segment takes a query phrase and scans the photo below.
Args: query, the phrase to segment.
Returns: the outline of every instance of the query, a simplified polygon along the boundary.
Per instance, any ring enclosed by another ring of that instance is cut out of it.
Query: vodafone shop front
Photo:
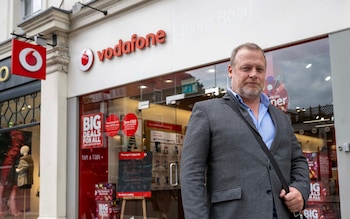
[[[349,56],[339,45],[349,46],[345,36],[349,36],[349,30],[335,32],[327,25],[316,33],[302,25],[298,35],[286,35],[279,32],[261,30],[261,34],[252,34],[252,22],[261,26],[270,19],[256,13],[256,4],[252,1],[238,4],[234,13],[241,12],[241,16],[229,17],[214,15],[208,17],[202,10],[196,17],[186,7],[175,6],[184,10],[182,15],[174,13],[163,0],[156,4],[124,14],[121,19],[110,17],[99,23],[72,31],[69,44],[71,60],[68,77],[68,113],[71,119],[68,128],[68,166],[77,166],[76,170],[68,172],[68,185],[77,185],[76,189],[68,188],[76,198],[76,204],[67,199],[67,206],[76,205],[78,218],[160,218],[177,219],[184,218],[181,199],[180,162],[186,127],[194,103],[203,100],[223,97],[228,86],[227,69],[231,50],[240,43],[251,41],[260,45],[266,52],[267,74],[264,92],[270,97],[271,103],[277,106],[289,116],[298,140],[309,163],[311,184],[311,193],[304,213],[307,218],[342,218],[348,210],[343,207],[344,198],[339,194],[350,194],[344,183],[350,176],[343,169],[348,162],[347,134],[343,131],[350,127],[350,122],[336,120],[346,117],[345,106],[349,105],[342,97],[348,89],[343,83],[345,65],[337,61]],[[205,6],[207,11],[226,12],[222,5]],[[164,16],[163,22],[147,15],[151,8],[157,18]],[[132,27],[126,24],[139,24],[140,19],[149,21],[147,25],[137,25]],[[303,24],[302,18],[295,18],[297,23]]]

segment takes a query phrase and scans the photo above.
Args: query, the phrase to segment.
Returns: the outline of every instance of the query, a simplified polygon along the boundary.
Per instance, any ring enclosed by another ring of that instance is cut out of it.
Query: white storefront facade
[[[346,206],[350,199],[350,174],[346,169],[350,164],[349,137],[350,122],[347,109],[350,105],[347,95],[350,91],[348,84],[350,73],[347,65],[350,59],[350,2],[346,0],[332,1],[259,1],[255,0],[239,1],[220,0],[215,2],[194,0],[133,0],[111,1],[104,0],[85,3],[95,8],[107,11],[107,15],[85,6],[79,13],[73,14],[70,10],[74,2],[70,1],[63,4],[64,9],[48,8],[17,25],[31,37],[42,32],[49,40],[53,33],[57,36],[57,47],[47,46],[47,71],[46,80],[41,81],[40,152],[40,193],[38,219],[70,218],[90,218],[97,217],[100,204],[95,196],[91,201],[84,201],[83,193],[94,192],[94,188],[85,188],[87,177],[99,178],[90,184],[117,184],[114,193],[120,188],[118,152],[129,152],[134,145],[135,152],[147,150],[153,153],[152,167],[157,166],[154,146],[159,144],[163,152],[167,147],[181,148],[181,140],[171,144],[172,135],[183,137],[192,104],[208,95],[220,96],[227,87],[226,68],[233,47],[245,42],[255,42],[267,52],[270,81],[283,83],[288,93],[279,93],[279,98],[288,98],[288,103],[275,101],[286,107],[306,155],[316,159],[314,165],[320,166],[323,149],[327,151],[326,159],[329,164],[329,173],[315,167],[314,184],[329,191],[310,201],[309,218],[350,218],[350,209]],[[103,123],[112,114],[117,116],[121,122],[130,114],[136,117],[139,124],[133,136],[122,132],[122,126],[113,134],[101,134],[100,144],[84,145],[83,118],[102,115]],[[146,197],[148,218],[160,218],[159,214],[163,213],[169,218],[183,218],[178,183],[172,187],[172,182],[161,173],[152,172],[150,189],[155,196],[159,192],[169,191],[170,205],[163,210],[155,199]],[[137,199],[126,203],[125,218],[142,216],[142,208]],[[313,67],[319,66],[313,81],[295,66],[313,60]],[[167,165],[173,161],[168,155],[161,154],[158,161]],[[172,78],[172,85],[160,86],[159,81]],[[163,135],[164,141],[154,141],[154,135]],[[85,176],[86,164],[94,175]],[[314,84],[318,73],[322,78],[321,84]],[[216,76],[203,76],[213,68]],[[9,52],[10,42],[6,42],[1,46]],[[330,80],[325,81],[323,76],[331,76]],[[175,97],[175,105],[170,101]]]

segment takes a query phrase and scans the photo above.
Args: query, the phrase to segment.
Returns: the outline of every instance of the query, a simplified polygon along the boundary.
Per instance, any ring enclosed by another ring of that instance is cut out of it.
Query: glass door
[[[180,162],[182,147],[185,121],[189,119],[189,112],[177,108],[176,101],[172,103],[161,105],[153,105],[148,109],[142,111],[142,116],[144,124],[145,143],[147,150],[152,153],[152,181],[151,186],[152,192],[152,196],[150,200],[150,208],[147,216],[162,219],[174,219],[183,218],[181,199],[181,184],[179,180],[180,166]]]

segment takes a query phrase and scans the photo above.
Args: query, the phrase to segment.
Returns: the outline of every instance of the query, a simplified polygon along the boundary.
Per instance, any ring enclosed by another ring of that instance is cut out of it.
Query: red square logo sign
[[[46,80],[46,48],[38,45],[35,45],[18,40],[14,39],[12,41],[12,57],[11,70],[13,75],[14,74],[34,78]]]

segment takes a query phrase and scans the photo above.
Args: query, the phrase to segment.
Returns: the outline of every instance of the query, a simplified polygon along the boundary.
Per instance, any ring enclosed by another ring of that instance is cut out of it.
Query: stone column
[[[37,34],[42,34],[47,39],[47,43],[53,44],[52,37],[54,33],[57,37],[57,45],[53,47],[47,44],[47,63],[46,80],[42,80],[41,85],[41,107],[40,130],[40,188],[39,211],[39,219],[62,219],[67,218],[66,199],[67,177],[67,76],[69,59],[68,50],[69,16],[68,12],[53,8],[51,8],[19,25],[25,31],[28,36],[33,36]]]

